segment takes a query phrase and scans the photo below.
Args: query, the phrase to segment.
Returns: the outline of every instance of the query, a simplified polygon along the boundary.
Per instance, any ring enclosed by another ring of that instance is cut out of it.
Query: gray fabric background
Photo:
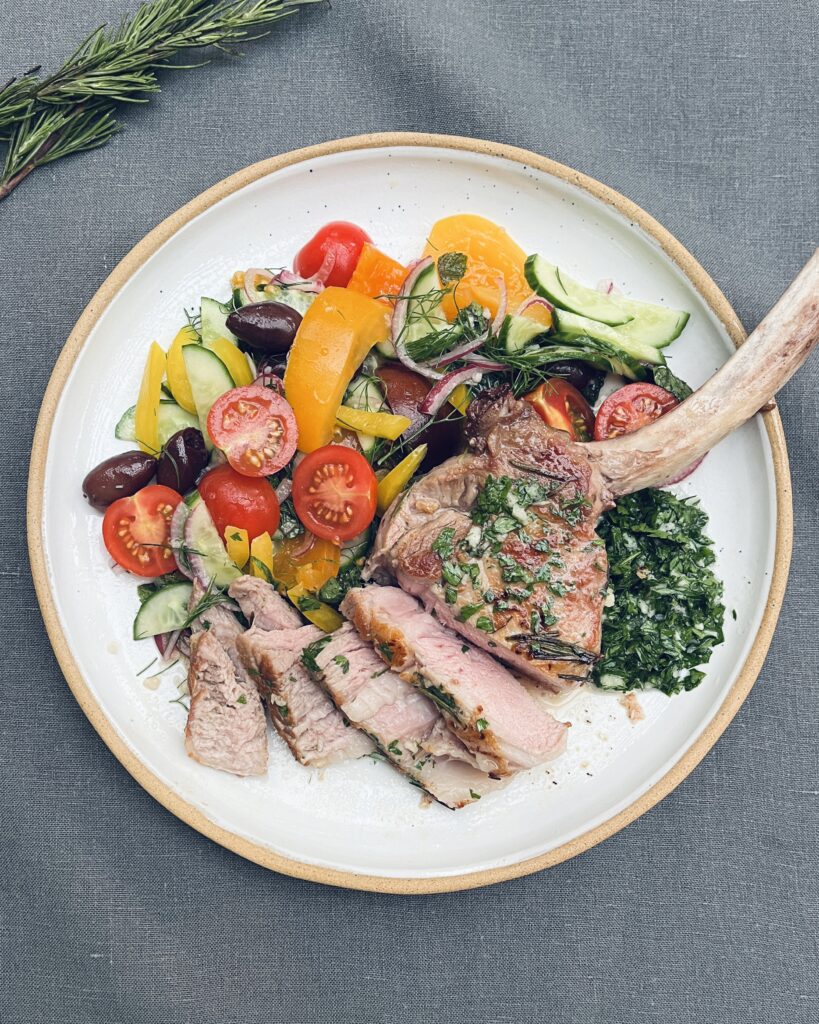
[[[0,208],[2,467],[3,702],[0,717],[0,1020],[6,1023],[346,1024],[414,1020],[451,1024],[555,1022],[803,1022],[819,1020],[817,841],[819,837],[819,650],[816,435],[819,424],[819,357],[780,396],[794,470],[796,541],[790,587],[768,665],[732,727],[701,766],[658,808],[605,844],[549,872],[478,892],[403,899],[323,888],[265,872],[208,842],[160,808],[135,784],[98,739],[65,686],[46,639],[31,584],[24,541],[24,499],[31,433],[52,364],[70,328],[109,269],[157,222],[221,177],[267,155],[345,134],[390,129],[430,130],[497,139],[543,152],[608,183],[646,208],[687,245],[724,290],[749,328],[757,322],[819,241],[817,197],[817,0],[692,0],[684,5],[632,0],[608,2],[336,0],[247,49],[243,62],[219,58],[210,69],[165,78],[162,96],[127,116],[127,131],[104,150],[41,171]],[[37,62],[50,67],[96,24],[133,8],[126,0],[6,0],[0,12],[0,80]]]

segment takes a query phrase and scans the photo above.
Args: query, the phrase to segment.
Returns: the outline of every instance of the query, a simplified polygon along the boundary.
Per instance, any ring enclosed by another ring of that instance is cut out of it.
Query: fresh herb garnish
[[[339,655],[334,656],[333,661],[341,668],[342,674],[347,674],[349,670],[350,666],[349,661],[345,656],[339,654]]]
[[[387,747],[387,751],[395,756],[402,756],[402,752],[398,745],[397,740],[392,740]]]
[[[442,285],[447,285],[460,280],[464,277],[467,267],[467,258],[465,254],[460,252],[451,252],[442,254],[438,259],[437,263],[438,275]]]
[[[310,644],[303,650],[300,658],[301,662],[307,670],[313,674],[317,674],[321,671],[316,660],[317,657],[328,643],[332,640],[332,636],[328,635],[317,640]]]
[[[683,401],[693,393],[693,389],[689,385],[673,374],[667,366],[655,367],[653,374],[654,382],[659,386],[673,395],[679,402]]]
[[[476,727],[477,731],[481,734],[489,728],[489,722],[484,718],[478,718],[476,722]]]
[[[723,642],[723,587],[713,570],[715,557],[711,540],[706,536],[707,515],[695,499],[680,499],[666,491],[650,489],[623,498],[603,518],[598,529],[607,546],[610,584],[614,593],[614,605],[604,613],[601,657],[594,670],[594,681],[606,690],[657,689],[667,694],[694,689],[705,677],[699,666],[708,662],[714,647]]]

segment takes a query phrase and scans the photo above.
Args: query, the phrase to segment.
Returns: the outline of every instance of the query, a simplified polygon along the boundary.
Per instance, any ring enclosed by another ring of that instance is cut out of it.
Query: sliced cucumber
[[[612,297],[580,284],[561,272],[559,268],[540,255],[532,255],[526,260],[524,271],[530,287],[560,309],[570,311],[608,325],[615,326],[627,323],[634,318],[632,314],[624,308],[618,297]]]
[[[217,337],[223,337],[234,342],[238,341],[236,337],[227,327],[226,322],[227,318],[233,310],[231,303],[223,304],[212,298],[202,297],[201,302],[201,319],[200,332],[203,343],[207,344]]]
[[[199,422],[197,416],[185,410],[175,402],[169,400],[161,399],[158,415],[158,434],[160,446],[164,446],[173,434],[187,427],[199,428]],[[135,406],[132,406],[122,415],[115,428],[115,437],[120,440],[135,441]]]
[[[387,409],[383,394],[375,377],[367,374],[359,374],[350,384],[345,395],[343,404],[355,409],[372,412],[380,412]],[[365,455],[369,455],[376,444],[376,437],[357,431],[357,438]]]
[[[449,325],[442,311],[440,300],[436,295],[439,290],[436,264],[434,262],[419,274],[406,300],[407,309],[404,340],[409,345]]]
[[[508,354],[514,354],[521,351],[537,338],[549,333],[550,329],[534,320],[523,316],[507,315],[504,320],[499,333],[498,340]]]
[[[203,586],[227,587],[231,582],[241,576],[241,572],[228,556],[225,547],[204,501],[200,500],[193,505],[185,523],[184,534],[187,559],[194,576]]]
[[[689,320],[690,313],[628,298],[618,296],[617,300],[623,309],[633,316],[632,320],[618,329],[634,341],[651,345],[657,348],[665,348],[679,336]]]
[[[642,341],[639,337],[635,337],[632,328],[638,321],[633,321],[620,327],[613,327],[564,310],[555,310],[554,316],[556,332],[559,339],[570,343],[579,338],[587,337],[608,343],[634,359],[654,365],[664,364],[665,360],[660,350],[652,344]]]
[[[234,387],[234,382],[225,365],[213,352],[201,345],[190,344],[183,347],[182,353],[196,408],[201,432],[209,449],[213,447],[207,428],[207,418],[211,407],[217,398]]]
[[[275,301],[291,307],[303,315],[316,298],[316,293],[305,292],[295,288],[288,288],[273,284],[268,284],[265,289],[262,301]]]
[[[188,582],[177,582],[161,588],[146,599],[138,612],[133,625],[133,638],[137,640],[163,633],[172,632],[183,627],[188,618],[188,607],[193,585]]]

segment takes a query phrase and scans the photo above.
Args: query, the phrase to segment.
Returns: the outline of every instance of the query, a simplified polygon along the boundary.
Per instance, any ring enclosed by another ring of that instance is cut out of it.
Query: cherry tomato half
[[[222,465],[209,471],[199,482],[199,491],[213,519],[220,536],[224,536],[225,529],[229,526],[245,529],[251,539],[267,532],[273,535],[278,528],[280,520],[280,507],[273,488],[267,480],[248,477],[238,473],[228,465]]]
[[[140,577],[156,577],[175,570],[177,565],[169,543],[170,520],[176,507],[182,499],[180,494],[164,485],[149,485],[131,496],[118,499],[108,507],[103,520],[103,539],[108,552],[120,566]]]
[[[652,422],[679,404],[676,398],[664,389],[654,384],[639,382],[627,385],[610,395],[603,403],[597,413],[594,430],[594,437],[597,441],[632,433]],[[671,479],[666,481],[666,485],[677,483],[689,476],[702,462],[703,455]]]
[[[555,429],[566,431],[573,440],[587,440],[591,438],[595,420],[591,408],[582,395],[575,387],[562,378],[552,378],[540,384],[533,392],[525,396],[525,400],[531,403],[546,424]]]
[[[655,420],[678,404],[677,399],[667,391],[656,385],[643,382],[638,382],[627,385],[611,394],[602,404],[597,414],[594,425],[594,439],[599,441],[632,433]]]
[[[323,266],[327,258],[326,273],[322,275],[324,285],[345,287],[350,280],[358,262],[363,246],[372,240],[368,234],[355,224],[343,221],[334,221],[325,225],[303,246],[294,259],[294,271],[304,278],[313,277]]]
[[[296,449],[298,431],[293,410],[284,398],[272,389],[255,384],[233,389],[220,396],[214,403],[208,415],[207,428],[213,443],[225,453],[231,466],[238,472],[249,477],[264,477],[275,473],[289,462]]]
[[[361,454],[345,446],[329,445],[318,448],[309,454],[296,467],[293,477],[293,501],[298,518],[316,536],[339,543],[353,539],[372,522],[376,509],[377,480],[370,465]]]

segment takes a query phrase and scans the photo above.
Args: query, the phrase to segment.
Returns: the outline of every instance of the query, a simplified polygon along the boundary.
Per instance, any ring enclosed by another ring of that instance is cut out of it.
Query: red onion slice
[[[441,381],[443,374],[427,366],[417,363],[411,358],[406,349],[405,333],[409,302],[409,297],[419,276],[434,262],[431,256],[410,263],[408,274],[401,287],[393,312],[391,322],[391,339],[398,359],[405,367],[430,379]]]
[[[437,413],[452,393],[460,384],[480,377],[480,372],[473,367],[469,366],[453,371],[446,375],[433,386],[419,406],[419,410],[422,414],[433,416]]]
[[[673,485],[678,483],[685,479],[697,469],[705,457],[704,455],[696,460],[690,465],[684,469],[678,474],[671,479],[665,482],[662,486],[665,487]]]
[[[473,353],[486,341],[489,336],[489,332],[487,331],[482,333],[479,337],[469,342],[467,342],[445,354],[436,361],[435,366],[442,367]]]
[[[544,298],[540,296],[533,296],[524,302],[519,308],[517,314],[519,316],[525,316],[528,309],[534,306],[541,306],[548,310],[550,313],[554,311],[554,306]]]
[[[249,268],[244,272],[243,285],[244,292],[249,302],[254,303],[259,301],[259,297],[258,292],[273,280],[273,276],[270,272],[263,268]],[[256,282],[262,279],[257,289]]]
[[[179,554],[184,545],[184,536],[185,524],[189,515],[189,508],[183,500],[177,505],[170,522],[169,531],[169,544],[174,555],[179,571],[189,579],[193,579],[193,574]]]
[[[509,369],[507,364],[491,360],[481,355],[473,353],[465,357],[464,360],[486,372],[496,372]]]
[[[499,298],[498,309],[495,317],[491,325],[491,332],[496,335],[500,330],[506,315],[508,298],[506,282],[504,276],[498,277]]]
[[[312,279],[305,279],[289,270],[283,269],[274,276],[271,283],[286,289],[290,289],[307,293],[317,294],[324,290],[324,285],[319,281]]]

